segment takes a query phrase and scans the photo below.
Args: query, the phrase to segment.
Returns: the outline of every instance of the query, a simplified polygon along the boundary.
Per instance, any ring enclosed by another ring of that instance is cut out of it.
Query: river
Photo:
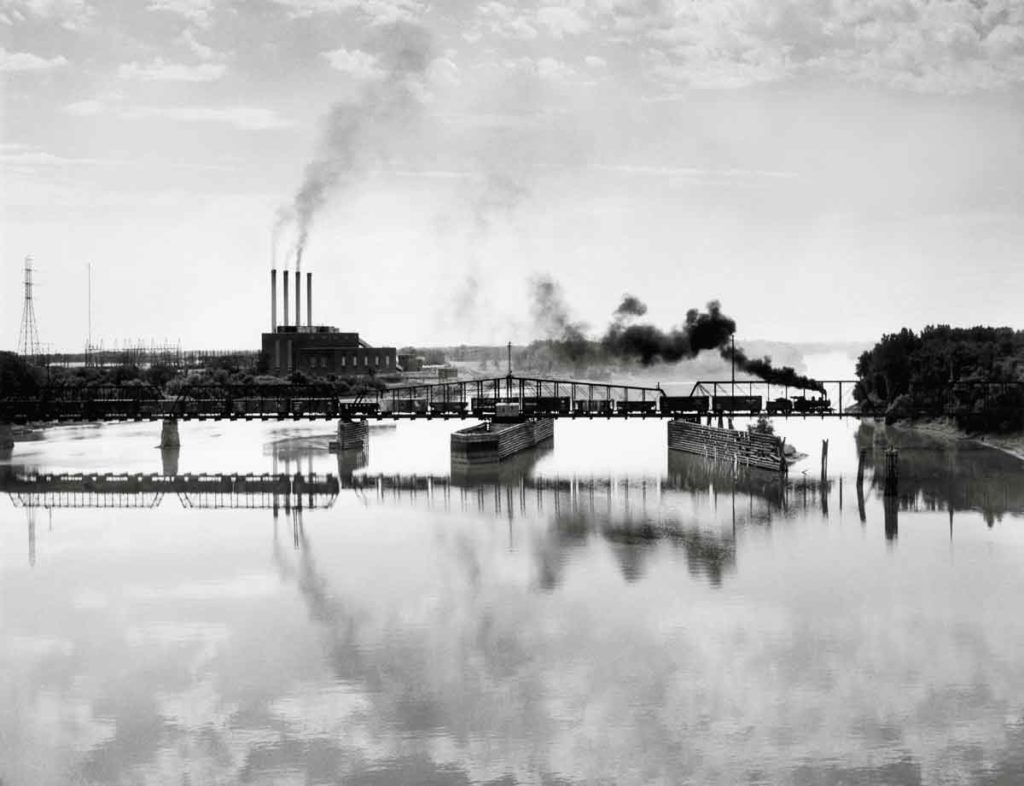
[[[0,781],[6,786],[65,784],[761,784],[940,784],[1024,782],[1024,479],[1024,464],[993,450],[930,440],[903,430],[808,418],[775,425],[808,456],[783,484],[771,476],[731,475],[667,450],[664,422],[558,422],[553,443],[491,472],[452,472],[447,442],[455,423],[426,422],[371,429],[368,450],[339,458],[326,449],[332,431],[327,424],[182,423],[180,454],[160,454],[157,423],[48,429],[40,442],[18,443],[2,472],[332,473],[341,490],[273,513],[256,498],[194,494],[136,495],[105,499],[132,507],[60,507],[57,498],[0,495]],[[900,447],[901,495],[887,504],[873,473],[888,445]],[[861,495],[855,477],[860,446],[870,459]],[[829,479],[820,483],[820,442],[830,441]],[[65,504],[96,502],[85,494],[61,498]]]

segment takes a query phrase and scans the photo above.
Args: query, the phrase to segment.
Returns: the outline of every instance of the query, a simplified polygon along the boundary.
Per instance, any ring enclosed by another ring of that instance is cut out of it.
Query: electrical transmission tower
[[[33,300],[33,281],[32,277],[33,271],[31,256],[26,256],[24,267],[24,298],[22,319],[19,333],[18,350],[21,355],[34,357],[41,354],[41,347],[38,332]]]

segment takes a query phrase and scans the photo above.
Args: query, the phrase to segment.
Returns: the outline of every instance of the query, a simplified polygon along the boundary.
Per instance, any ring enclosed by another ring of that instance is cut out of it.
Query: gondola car
[[[761,412],[762,406],[762,396],[714,396],[712,402],[712,408],[714,412],[736,412],[757,414]]]
[[[660,411],[664,414],[673,414],[706,413],[709,408],[710,398],[706,396],[662,396],[660,400]]]

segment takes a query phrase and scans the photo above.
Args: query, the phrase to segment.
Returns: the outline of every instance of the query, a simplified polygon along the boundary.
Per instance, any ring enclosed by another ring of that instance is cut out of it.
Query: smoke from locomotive
[[[769,383],[818,391],[825,390],[820,382],[799,374],[791,366],[774,367],[769,357],[751,358],[740,348],[733,349],[731,342],[736,330],[736,322],[721,312],[720,301],[714,300],[708,303],[705,311],[689,309],[682,326],[665,331],[652,324],[636,323],[634,319],[647,313],[647,306],[634,295],[626,294],[614,312],[612,321],[602,337],[595,341],[585,337],[585,325],[572,319],[559,284],[547,276],[531,280],[532,312],[536,324],[547,337],[546,343],[560,359],[572,363],[630,361],[646,366],[659,362],[672,363],[694,358],[702,351],[715,350],[725,359],[734,362],[737,370],[751,374]]]

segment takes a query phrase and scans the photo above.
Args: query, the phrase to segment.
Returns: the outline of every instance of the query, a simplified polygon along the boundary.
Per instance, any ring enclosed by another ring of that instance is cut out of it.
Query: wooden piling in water
[[[827,477],[828,451],[829,443],[828,439],[823,439],[822,442],[821,465],[821,480],[823,484],[826,481]]]
[[[860,448],[857,473],[857,485],[859,489],[863,485],[864,467],[866,462],[867,452],[867,448]]]
[[[884,496],[889,497],[895,497],[898,493],[898,481],[899,471],[898,450],[894,448],[888,448],[885,454],[885,471]]]

